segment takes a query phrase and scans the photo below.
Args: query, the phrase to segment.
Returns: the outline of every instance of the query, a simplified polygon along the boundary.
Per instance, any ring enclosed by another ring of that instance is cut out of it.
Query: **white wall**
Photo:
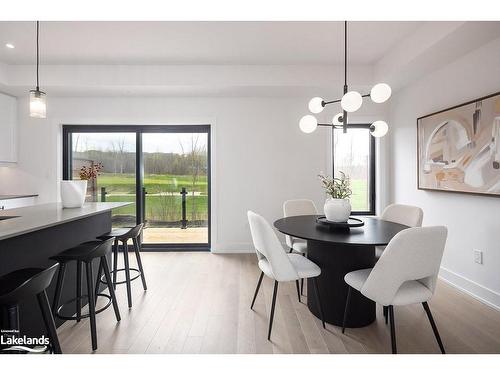
[[[323,206],[324,196],[316,176],[319,171],[331,171],[329,147],[331,137],[329,128],[320,128],[313,134],[302,134],[298,127],[298,120],[307,110],[307,98],[160,98],[156,97],[126,98],[107,97],[97,98],[65,98],[48,96],[48,116],[46,120],[33,119],[28,116],[28,103],[26,98],[19,99],[19,162],[16,167],[0,168],[0,192],[38,192],[40,203],[58,200],[58,182],[61,178],[62,164],[62,153],[61,124],[213,124],[212,150],[213,188],[212,237],[214,250],[228,252],[253,251],[245,211],[251,209],[263,214],[268,220],[272,221],[282,216],[282,201],[293,198],[308,197],[316,201],[319,208]],[[385,107],[366,105],[362,112],[364,116],[352,119],[362,121],[384,117]],[[329,121],[333,113],[325,110],[320,121]]]
[[[298,129],[297,122],[305,108],[306,101],[301,99],[243,98],[181,98],[64,98],[48,97],[48,118],[44,120],[30,119],[28,115],[26,98],[19,100],[19,162],[16,168],[0,168],[2,191],[32,191],[40,194],[39,203],[58,200],[58,182],[61,178],[61,124],[213,124],[213,213],[214,227],[213,239],[214,249],[221,251],[251,251],[251,240],[246,218],[246,210],[251,209],[261,213],[271,221],[281,216],[281,205],[284,200],[296,197],[310,197],[320,204],[323,199],[316,175],[319,170],[326,170],[327,160],[327,129],[322,129],[311,135],[305,135]]]
[[[470,293],[500,308],[500,198],[476,196],[454,193],[422,191],[417,190],[416,173],[416,119],[421,116],[489,94],[500,91],[500,39],[497,39],[420,79],[415,83],[396,93],[391,102],[390,121],[393,125],[390,137],[391,200],[395,202],[414,204],[422,207],[424,211],[424,225],[432,225],[445,224],[449,230],[449,235],[442,265],[441,277]],[[474,264],[473,249],[483,250],[484,265]]]

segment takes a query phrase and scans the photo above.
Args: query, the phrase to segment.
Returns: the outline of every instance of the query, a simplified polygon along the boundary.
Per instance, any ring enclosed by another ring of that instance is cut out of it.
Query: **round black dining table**
[[[364,226],[345,230],[333,230],[329,227],[316,222],[318,215],[305,215],[303,216],[293,216],[280,219],[274,222],[275,228],[282,233],[297,238],[307,240],[307,257],[321,268],[321,274],[318,280],[318,288],[322,303],[325,321],[336,326],[342,326],[348,287],[344,280],[344,276],[351,271],[373,267],[376,261],[375,254],[375,246],[386,246],[396,234],[409,227],[404,225],[382,220],[374,217],[358,217],[364,221]],[[376,318],[375,303],[353,289],[349,311],[349,317],[346,326],[352,328],[361,327],[371,324]],[[312,284],[312,279],[308,279],[307,290],[308,295],[307,302],[309,310],[316,316],[321,317],[316,302],[315,290]]]

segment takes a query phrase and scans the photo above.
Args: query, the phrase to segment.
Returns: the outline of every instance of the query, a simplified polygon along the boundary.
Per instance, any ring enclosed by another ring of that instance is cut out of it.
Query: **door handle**
[[[141,204],[142,208],[141,213],[142,217],[142,221],[145,225],[147,223],[146,216],[146,207],[145,209],[146,202],[146,198],[147,192],[145,187],[142,187],[142,200]]]

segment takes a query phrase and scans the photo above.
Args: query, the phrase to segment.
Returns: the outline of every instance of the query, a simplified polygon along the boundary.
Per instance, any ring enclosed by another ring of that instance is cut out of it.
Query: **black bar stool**
[[[96,314],[106,310],[112,303],[117,321],[121,320],[118,306],[113,286],[111,280],[111,275],[106,257],[111,251],[113,239],[103,241],[93,241],[87,242],[73,248],[66,250],[51,258],[58,261],[60,265],[57,281],[56,290],[52,309],[56,317],[65,320],[75,320],[79,322],[82,318],[90,318],[92,346],[93,351],[97,349]],[[60,300],[66,267],[67,263],[71,261],[77,261],[77,283],[76,298],[70,300],[60,305]],[[102,293],[98,293],[98,282],[94,285],[92,265],[92,260],[100,258],[100,263],[99,268],[104,270],[104,275],[109,292],[109,295]],[[67,316],[61,314],[63,307],[72,302],[76,302],[76,316]],[[87,284],[87,295],[82,296],[81,283],[81,270],[83,262],[85,263]],[[96,311],[96,304],[97,296],[108,298],[108,303],[103,307]],[[84,297],[88,297],[89,313],[81,315],[82,301]]]
[[[144,224],[141,223],[133,228],[117,228],[97,238],[105,240],[114,238],[113,257],[113,269],[111,273],[113,274],[113,285],[116,286],[116,285],[126,283],[127,289],[128,305],[130,309],[132,306],[131,282],[140,276],[142,280],[143,289],[147,291],[147,286],[141,259],[140,252],[139,235],[140,237]],[[139,268],[131,268],[129,264],[128,246],[127,243],[129,239],[132,239],[137,262]],[[124,259],[124,268],[118,269],[118,249],[119,241],[122,242],[122,248]],[[124,271],[125,273],[125,280],[117,282],[117,273]],[[130,271],[134,271],[138,274],[131,278]],[[99,276],[98,283],[103,282]],[[98,273],[101,274],[101,268]]]
[[[58,265],[57,263],[46,269],[34,268],[27,268],[14,271],[0,277],[0,306],[7,311],[8,320],[6,329],[19,331],[19,310],[18,305],[23,299],[37,297],[45,327],[50,341],[51,351],[57,354],[62,354],[62,352],[58,338],[55,325],[47,296],[46,291],[52,280]]]

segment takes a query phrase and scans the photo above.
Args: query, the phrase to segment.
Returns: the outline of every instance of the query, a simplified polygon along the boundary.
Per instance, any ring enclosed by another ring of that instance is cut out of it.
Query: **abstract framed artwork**
[[[417,179],[418,189],[476,194],[500,197],[500,92],[481,98],[421,117],[417,119]]]

